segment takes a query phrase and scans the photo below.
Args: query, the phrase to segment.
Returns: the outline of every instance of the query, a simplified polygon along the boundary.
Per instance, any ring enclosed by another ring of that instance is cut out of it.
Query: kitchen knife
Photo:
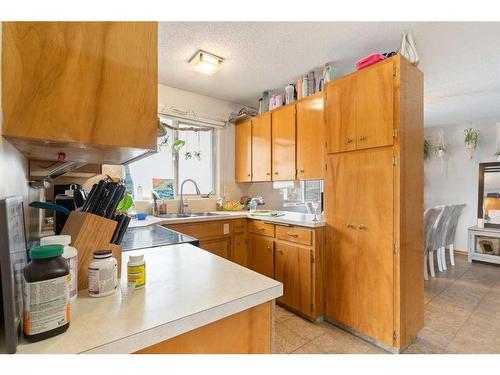
[[[127,215],[125,215],[125,219],[120,229],[120,232],[116,241],[115,244],[120,245],[122,241],[129,224],[131,220],[131,217]]]
[[[107,218],[111,218],[114,214],[121,199],[123,198],[126,188],[124,185],[119,185],[115,191],[115,193],[111,200],[111,202],[104,216],[105,217]]]
[[[114,196],[115,192],[118,187],[118,184],[114,182],[108,182],[105,187],[105,191],[99,204],[95,212],[96,214],[100,216],[105,217],[108,208],[111,203]]]
[[[106,180],[102,179],[104,180],[99,181],[98,185],[95,192],[92,197],[92,199],[89,205],[88,210],[87,212],[91,213],[95,213],[98,207],[104,193],[105,192]]]
[[[86,212],[91,201],[91,199],[96,190],[98,185],[94,183],[90,191],[82,208],[82,212]]]
[[[110,242],[112,243],[116,243],[117,240],[120,232],[120,230],[125,220],[125,216],[127,215],[121,214],[120,215],[116,215],[115,219],[118,223],[113,234],[112,238]]]

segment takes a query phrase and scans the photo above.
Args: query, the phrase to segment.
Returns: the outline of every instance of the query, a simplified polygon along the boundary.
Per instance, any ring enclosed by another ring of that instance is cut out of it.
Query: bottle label
[[[138,289],[144,287],[146,282],[146,269],[145,264],[141,264],[143,265],[127,266],[127,272],[128,284],[134,287],[134,289]]]
[[[89,267],[88,271],[89,283],[89,287],[88,291],[91,296],[107,295],[114,291],[117,287],[117,266],[115,263],[112,267],[95,268]]]
[[[70,282],[70,298],[72,298],[77,295],[78,287],[77,288],[78,283],[78,279],[77,275],[78,269],[77,262],[77,258],[75,255],[74,257],[68,258],[66,259],[70,270],[71,281]]]
[[[25,335],[33,335],[49,331],[65,325],[70,321],[69,289],[70,285],[70,274],[53,279],[35,282],[28,282],[24,278],[24,300],[23,327]]]

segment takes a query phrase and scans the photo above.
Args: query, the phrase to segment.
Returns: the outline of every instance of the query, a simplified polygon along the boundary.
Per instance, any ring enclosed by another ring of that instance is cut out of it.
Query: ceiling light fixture
[[[209,75],[213,75],[220,67],[224,59],[208,52],[202,50],[198,50],[195,55],[191,58],[189,62],[191,65],[193,70],[201,73]]]

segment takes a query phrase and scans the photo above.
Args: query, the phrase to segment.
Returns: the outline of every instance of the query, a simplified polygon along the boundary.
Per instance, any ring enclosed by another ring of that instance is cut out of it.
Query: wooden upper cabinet
[[[247,120],[235,125],[235,178],[236,182],[247,182],[252,181],[252,120]]]
[[[326,94],[324,114],[326,129],[327,153],[333,153],[354,150],[356,147],[356,75],[341,78],[330,83],[325,86]]]
[[[271,113],[267,112],[252,119],[252,181],[271,181]]]
[[[357,149],[362,149],[389,145],[393,145],[393,123],[394,103],[393,92],[394,88],[393,81],[393,59],[390,59],[360,71],[356,75],[356,121]]]
[[[272,128],[272,180],[295,180],[296,176],[296,162],[295,158],[296,148],[296,129],[295,116],[296,114],[295,105],[287,105],[272,112],[271,118]]]
[[[297,138],[296,152],[297,162],[297,179],[323,179],[325,146],[323,107],[323,93],[317,94],[306,98],[296,103],[296,116]]]
[[[82,160],[92,162],[121,163],[150,150],[156,150],[158,73],[157,60],[157,22],[4,22],[2,37],[2,87],[3,133],[15,146],[32,159],[57,160],[58,152],[65,152],[67,160]]]

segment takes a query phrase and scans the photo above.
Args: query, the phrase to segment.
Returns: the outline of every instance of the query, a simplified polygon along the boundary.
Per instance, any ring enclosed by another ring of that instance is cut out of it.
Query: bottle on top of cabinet
[[[308,95],[311,95],[315,93],[316,88],[316,84],[315,75],[314,71],[310,71],[308,74]]]
[[[69,268],[71,277],[69,294],[70,296],[70,302],[73,303],[76,301],[78,292],[78,253],[76,248],[70,246],[71,242],[71,235],[57,235],[51,236],[44,237],[40,239],[40,246],[51,245],[63,245],[63,252],[62,257],[67,261]]]
[[[70,322],[70,306],[69,302],[70,272],[67,261],[62,257],[64,250],[63,245],[48,245],[32,248],[29,253],[31,261],[24,269],[23,274],[24,278],[23,287],[23,329],[25,337],[30,341],[36,342],[63,333],[68,329]]]
[[[283,96],[280,94],[279,94],[275,96],[275,104],[274,108],[277,108],[283,105]]]
[[[304,75],[302,79],[302,96],[303,98],[308,96],[309,95],[308,91],[309,85],[309,80],[307,75]]]
[[[294,102],[295,98],[294,99],[295,91],[294,84],[290,83],[286,86],[285,91],[285,104],[289,104]]]
[[[302,77],[298,79],[296,87],[297,95],[297,100],[299,100],[301,99],[303,95],[301,94],[303,93],[302,88],[303,83],[302,81]]]

